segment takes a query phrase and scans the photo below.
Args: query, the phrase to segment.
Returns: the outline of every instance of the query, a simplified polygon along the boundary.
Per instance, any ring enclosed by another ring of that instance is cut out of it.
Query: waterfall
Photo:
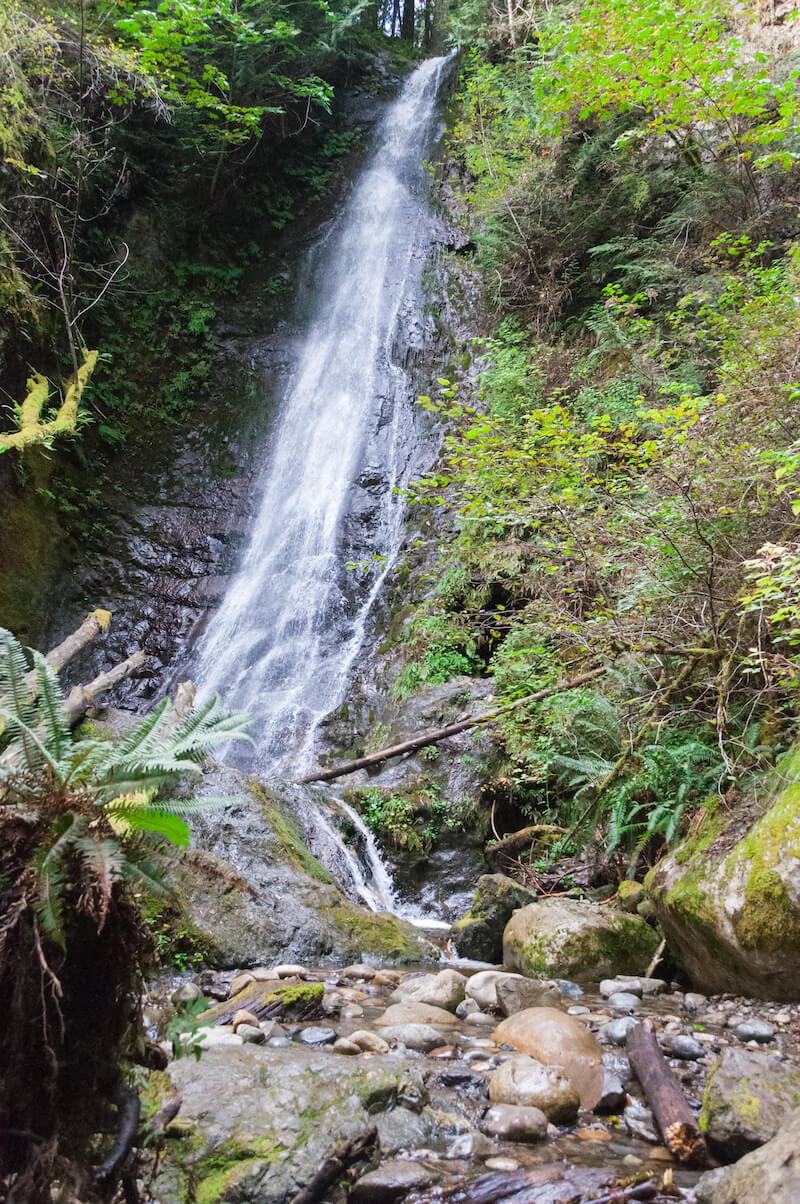
[[[404,501],[397,493],[414,471],[419,439],[414,428],[414,388],[393,350],[403,339],[404,324],[420,320],[422,268],[431,240],[424,160],[435,134],[437,93],[445,58],[426,60],[410,75],[380,124],[372,153],[338,219],[309,261],[307,290],[315,301],[295,369],[278,408],[280,416],[268,447],[258,488],[251,536],[242,561],[199,645],[197,676],[203,697],[217,690],[229,706],[251,713],[254,751],[247,755],[250,767],[262,773],[295,777],[312,763],[318,726],[344,699],[353,666],[364,643],[367,622],[403,540]],[[397,908],[388,874],[360,818],[351,816],[366,837],[372,881],[356,880],[354,889],[374,908]],[[354,497],[368,513],[371,566],[361,577],[345,569],[359,543],[352,535]],[[338,843],[330,815],[318,814],[316,844]],[[361,872],[359,858],[345,849],[351,880]]]

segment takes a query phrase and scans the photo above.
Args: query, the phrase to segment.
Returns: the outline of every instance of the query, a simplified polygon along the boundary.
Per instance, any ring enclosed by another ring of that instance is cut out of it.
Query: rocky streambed
[[[800,1007],[726,996],[706,997],[656,978],[625,976],[593,983],[537,979],[493,968],[451,962],[445,969],[382,969],[360,964],[338,969],[280,965],[227,974],[206,970],[167,995],[162,987],[149,1001],[157,1030],[169,1013],[204,996],[211,1002],[195,1028],[180,1039],[182,1054],[150,1077],[145,1101],[159,1134],[146,1197],[155,1204],[320,1201],[372,1204],[445,1200],[558,1204],[617,1199],[685,1199],[727,1204],[745,1200],[730,1179],[767,1154],[800,1098]],[[709,1175],[678,1165],[666,1147],[626,1057],[626,1033],[644,1017],[653,1023],[664,1054],[701,1123],[714,1159],[738,1165]],[[791,1157],[768,1195],[748,1188],[747,1203],[793,1200]],[[342,1158],[330,1182],[313,1196],[298,1195],[334,1154]],[[181,1109],[165,1126],[157,1118],[177,1098]],[[358,1155],[348,1169],[346,1151]]]

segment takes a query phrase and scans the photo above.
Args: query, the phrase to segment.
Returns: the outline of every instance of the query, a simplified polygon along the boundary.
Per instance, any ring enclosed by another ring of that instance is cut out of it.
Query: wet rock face
[[[535,902],[535,894],[502,874],[483,875],[479,878],[470,910],[453,925],[451,937],[460,956],[496,963],[502,960],[503,932],[514,911]]]
[[[176,868],[176,894],[184,919],[207,963],[217,968],[256,965],[278,959],[323,963],[331,961],[359,961],[365,956],[384,964],[438,960],[439,952],[411,925],[392,916],[377,914],[349,902],[305,845],[293,815],[278,793],[253,785],[233,770],[222,770],[208,786],[211,793],[236,796],[229,806],[200,825],[199,838],[209,851],[195,849]]]
[[[776,787],[766,812],[747,830],[733,847],[722,837],[728,825],[724,816],[708,813],[698,831],[648,875],[645,884],[671,948],[680,958],[696,985],[703,991],[743,993],[770,999],[795,1000],[800,998],[800,747],[796,747],[776,770]]]
[[[697,1191],[698,1204],[796,1204],[800,1197],[800,1109],[796,1109],[773,1139],[759,1149],[749,1153],[733,1166],[722,1171],[713,1171],[700,1182]]]
[[[732,1046],[725,1051],[710,1073],[705,1091],[700,1122],[713,1153],[724,1162],[733,1161],[770,1141],[800,1102],[800,1068],[780,1063],[766,1053]]]
[[[545,899],[515,912],[505,929],[503,940],[503,962],[507,968],[534,977],[599,977],[629,972],[638,964],[644,969],[655,952],[659,939],[655,931],[642,919],[590,903],[565,899]]]

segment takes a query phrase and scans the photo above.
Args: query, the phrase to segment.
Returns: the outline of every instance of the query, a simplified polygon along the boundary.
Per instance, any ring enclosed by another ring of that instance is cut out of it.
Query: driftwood
[[[672,1073],[657,1043],[655,1032],[650,1022],[644,1021],[632,1028],[627,1034],[627,1052],[632,1067],[642,1086],[666,1145],[680,1162],[694,1166],[708,1165],[709,1156],[705,1141],[678,1081]]]
[[[377,1142],[377,1130],[374,1126],[365,1134],[349,1142],[341,1143],[324,1161],[312,1180],[293,1197],[290,1204],[315,1204],[322,1199],[331,1185],[351,1167],[369,1155]]]
[[[298,779],[299,783],[306,784],[318,781],[329,781],[381,763],[389,759],[436,743],[467,730],[493,721],[499,716],[527,704],[539,701],[554,694],[570,690],[596,678],[607,671],[607,667],[599,667],[558,685],[546,688],[482,715],[475,716],[438,728],[419,733],[399,744],[385,748],[330,769],[315,772]]]
[[[62,642],[46,654],[45,659],[54,671],[58,672],[73,656],[99,634],[107,630],[111,619],[111,612],[98,609],[90,613],[75,632],[66,637]],[[25,678],[26,687],[35,697],[36,689],[36,671],[32,670]]]
[[[71,726],[77,724],[98,695],[107,691],[145,664],[146,658],[144,651],[138,650],[129,657],[98,676],[87,684],[74,687],[66,699],[65,706],[66,715]]]
[[[492,872],[497,872],[502,860],[506,858],[511,859],[524,850],[531,847],[536,840],[543,840],[564,834],[565,829],[554,825],[539,824],[526,827],[503,837],[494,843],[486,847],[485,858],[489,867]]]

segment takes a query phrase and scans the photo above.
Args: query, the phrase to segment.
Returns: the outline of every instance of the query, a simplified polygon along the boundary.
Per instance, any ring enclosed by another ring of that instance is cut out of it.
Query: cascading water
[[[253,715],[251,767],[268,774],[297,776],[312,762],[318,724],[343,701],[352,668],[364,642],[367,620],[403,541],[404,503],[395,492],[412,474],[418,449],[413,416],[414,389],[407,373],[392,357],[403,321],[420,313],[422,267],[431,240],[424,160],[435,133],[437,92],[445,59],[430,59],[412,73],[381,124],[374,151],[343,212],[310,264],[315,307],[295,372],[286,391],[259,489],[257,511],[246,554],[200,644],[197,676],[204,696],[218,690],[228,704]],[[358,880],[358,859],[347,850],[351,883],[371,907],[398,909],[389,876],[364,825],[352,812],[349,819],[361,828],[373,881]],[[360,487],[370,499],[372,570],[359,579],[345,567],[352,554],[347,530],[354,493]],[[317,814],[316,851],[336,840],[330,815]]]

